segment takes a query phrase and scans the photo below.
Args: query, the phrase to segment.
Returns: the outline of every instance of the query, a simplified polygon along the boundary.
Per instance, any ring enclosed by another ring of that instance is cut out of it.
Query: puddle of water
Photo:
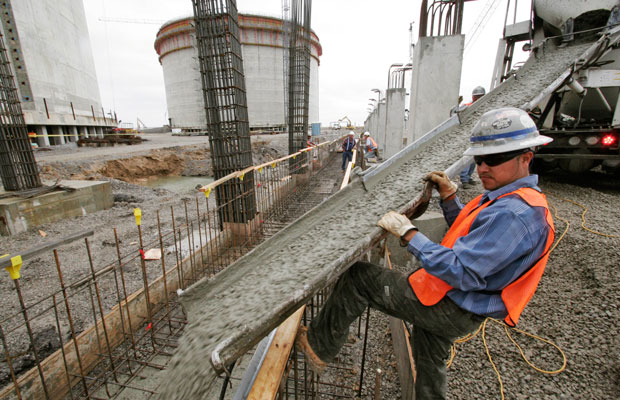
[[[197,185],[204,185],[213,181],[213,177],[179,176],[167,176],[165,177],[160,177],[149,180],[142,185],[152,188],[161,188],[169,190],[176,193],[181,194],[193,191]]]

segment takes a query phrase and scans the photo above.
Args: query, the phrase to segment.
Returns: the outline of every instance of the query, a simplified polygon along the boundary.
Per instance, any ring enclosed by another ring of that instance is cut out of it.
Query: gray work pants
[[[433,399],[444,399],[446,395],[446,363],[451,345],[454,340],[476,330],[485,318],[463,310],[446,297],[434,306],[424,306],[418,299],[408,282],[408,275],[365,262],[357,262],[339,278],[332,293],[319,313],[311,323],[308,334],[308,340],[311,347],[322,360],[329,362],[335,357],[347,339],[350,324],[358,318],[368,306],[387,314],[414,324],[413,343],[413,354],[417,371],[416,388],[416,400]]]

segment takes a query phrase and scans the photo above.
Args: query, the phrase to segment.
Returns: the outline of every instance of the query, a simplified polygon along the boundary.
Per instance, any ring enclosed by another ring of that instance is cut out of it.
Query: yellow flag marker
[[[142,217],[141,209],[139,208],[134,208],[134,214],[136,222],[136,225],[140,226],[141,224],[141,215]]]
[[[22,260],[21,255],[18,255],[11,258],[11,266],[7,267],[4,268],[9,272],[11,279],[15,280],[20,278],[20,269],[22,265]]]

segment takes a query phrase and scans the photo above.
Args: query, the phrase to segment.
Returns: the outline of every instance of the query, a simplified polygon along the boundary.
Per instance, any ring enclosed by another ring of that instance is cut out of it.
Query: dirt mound
[[[184,169],[184,160],[176,154],[169,154],[155,154],[147,156],[137,157],[107,161],[102,168],[97,171],[101,175],[118,179],[128,182],[134,182],[138,179],[147,177],[160,176],[181,175]]]

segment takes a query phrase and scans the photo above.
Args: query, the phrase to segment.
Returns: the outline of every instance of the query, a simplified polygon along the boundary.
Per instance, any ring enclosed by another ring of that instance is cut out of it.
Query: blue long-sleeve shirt
[[[544,250],[549,229],[542,207],[531,207],[516,194],[497,199],[502,195],[523,187],[529,187],[539,191],[537,175],[530,175],[494,191],[486,191],[483,195],[480,204],[490,200],[495,202],[479,213],[473,223],[468,234],[457,239],[453,247],[449,248],[433,242],[421,233],[417,233],[408,244],[408,250],[420,260],[423,268],[429,273],[443,280],[454,288],[446,294],[449,298],[462,308],[476,314],[498,318],[503,318],[508,314],[499,292],[533,265],[541,256]],[[464,206],[455,195],[455,200],[440,203],[446,220],[450,227]]]

